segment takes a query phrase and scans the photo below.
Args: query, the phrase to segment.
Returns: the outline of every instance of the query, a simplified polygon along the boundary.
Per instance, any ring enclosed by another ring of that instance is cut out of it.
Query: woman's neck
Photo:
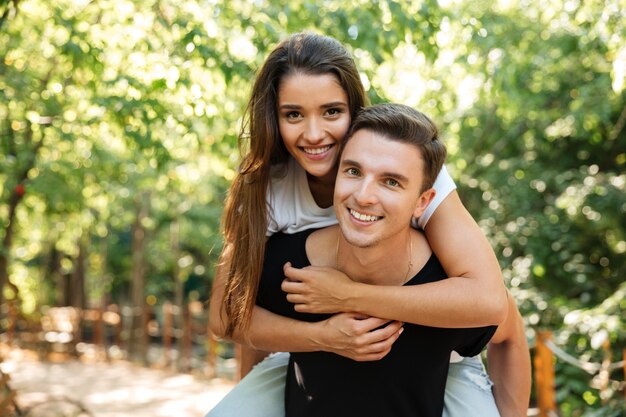
[[[337,171],[332,169],[329,173],[322,177],[316,177],[307,173],[307,178],[310,191],[317,205],[322,208],[327,208],[333,206],[333,198],[336,175]]]

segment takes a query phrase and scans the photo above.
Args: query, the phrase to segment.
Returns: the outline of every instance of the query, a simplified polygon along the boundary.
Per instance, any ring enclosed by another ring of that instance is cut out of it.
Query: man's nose
[[[364,178],[360,185],[354,194],[355,200],[359,205],[365,206],[374,204],[377,200],[375,189],[375,185],[374,181]]]

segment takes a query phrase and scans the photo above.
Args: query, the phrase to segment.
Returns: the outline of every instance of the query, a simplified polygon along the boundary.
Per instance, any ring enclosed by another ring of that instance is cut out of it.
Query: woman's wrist
[[[327,325],[327,320],[322,320],[322,321],[307,323],[307,327],[305,331],[306,337],[308,343],[308,347],[305,351],[309,352],[322,351],[329,352],[330,346],[327,339],[328,332]]]
[[[345,287],[345,290],[342,294],[342,298],[341,302],[343,307],[342,311],[347,312],[352,312],[366,314],[365,309],[365,296],[371,285],[353,281]]]

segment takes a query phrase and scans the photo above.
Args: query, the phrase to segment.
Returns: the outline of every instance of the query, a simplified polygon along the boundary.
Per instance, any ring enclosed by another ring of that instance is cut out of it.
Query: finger
[[[286,262],[283,267],[283,272],[285,276],[287,281],[300,281],[294,278],[293,277],[293,273],[297,273],[298,269],[292,266],[291,262]]]
[[[372,360],[378,360],[382,358],[387,355],[390,351],[393,345],[401,335],[403,329],[401,329],[388,338],[375,343],[372,343],[355,349],[359,356],[366,356]]]
[[[292,266],[290,262],[287,262],[283,267],[283,271],[286,278],[292,281],[301,281],[301,278],[305,273],[302,269],[296,268]]]
[[[372,317],[361,313],[356,313],[350,312],[352,313],[344,313],[350,315],[353,319],[358,320],[366,320]],[[383,324],[385,321],[386,320],[382,320]]]
[[[403,326],[402,322],[394,321],[385,326],[372,331],[362,335],[361,338],[362,343],[370,344],[379,342],[384,341],[395,336],[397,334],[402,330]]]
[[[309,265],[304,268],[301,268],[313,273],[320,272],[324,272],[333,271],[334,269],[329,267],[323,266],[319,266]]]
[[[363,362],[364,361],[376,361],[381,359],[385,357],[391,350],[391,345],[384,347],[380,347],[383,345],[379,345],[376,349],[371,352],[364,352],[356,354],[354,360]]]
[[[313,313],[315,312],[310,310],[312,309],[306,304],[301,302],[302,303],[294,303],[294,310],[301,313]]]
[[[297,304],[303,304],[305,301],[302,295],[296,294],[287,294],[286,298],[290,303]]]
[[[358,328],[360,332],[370,332],[391,322],[390,320],[373,317],[369,317],[364,319],[363,319],[358,322]]]
[[[301,283],[300,282],[292,281],[286,279],[282,281],[281,285],[281,289],[285,292],[290,293],[297,293],[301,292],[300,287],[301,287]]]
[[[389,351],[397,338],[397,336],[384,341],[369,345],[359,349],[360,354],[367,355],[381,355],[385,352]]]

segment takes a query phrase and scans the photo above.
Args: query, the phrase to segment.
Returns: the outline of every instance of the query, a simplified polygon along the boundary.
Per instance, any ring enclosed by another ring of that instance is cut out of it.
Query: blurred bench
[[[41,340],[44,345],[44,350],[46,354],[54,353],[67,353],[71,355],[76,355],[76,345],[80,338],[80,329],[81,313],[80,309],[73,307],[48,307],[43,312],[41,320]]]

